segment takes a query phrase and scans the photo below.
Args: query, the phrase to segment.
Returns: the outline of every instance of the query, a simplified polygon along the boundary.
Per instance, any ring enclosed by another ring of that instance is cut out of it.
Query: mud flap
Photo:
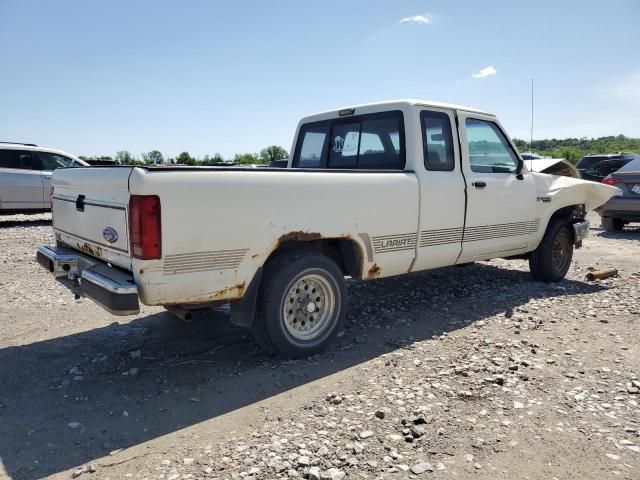
[[[238,326],[245,327],[251,326],[254,320],[259,288],[263,272],[262,267],[257,270],[244,295],[241,299],[230,302],[231,323]]]

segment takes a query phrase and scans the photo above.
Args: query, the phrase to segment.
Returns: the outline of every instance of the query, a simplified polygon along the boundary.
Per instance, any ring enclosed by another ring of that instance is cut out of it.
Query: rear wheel
[[[307,251],[288,254],[276,258],[267,265],[259,297],[257,314],[252,326],[254,337],[266,348],[289,358],[299,358],[308,356],[325,348],[332,340],[344,321],[346,310],[346,289],[343,273],[334,260],[320,253]]]
[[[530,270],[533,276],[537,280],[547,282],[556,282],[562,280],[565,276],[570,267],[573,253],[573,236],[571,230],[571,225],[565,221],[560,219],[556,219],[551,221],[540,244],[536,250],[530,254],[529,259]]]
[[[619,218],[609,217],[601,217],[601,222],[602,226],[605,230],[610,232],[615,231],[621,231],[625,224],[623,220]]]

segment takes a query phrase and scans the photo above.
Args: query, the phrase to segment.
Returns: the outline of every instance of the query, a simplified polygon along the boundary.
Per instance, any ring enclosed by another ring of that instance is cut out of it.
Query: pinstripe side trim
[[[237,269],[249,249],[238,249],[236,250],[229,250],[187,253],[181,254],[167,255],[164,260],[163,271],[166,275],[176,274],[231,269]]]
[[[454,228],[439,229],[420,231],[420,248],[455,243],[462,243],[463,227],[456,227]]]
[[[405,234],[401,234],[371,237],[374,253],[385,253],[385,252],[409,250],[415,249],[417,241],[417,233],[407,233]]]
[[[471,242],[522,235],[528,235],[537,232],[540,224],[540,219],[535,219],[530,221],[469,227],[465,229],[462,227],[428,230],[421,231],[419,244],[420,248],[465,242]]]
[[[538,231],[540,223],[540,219],[531,220],[531,221],[479,226],[469,227],[465,229],[463,242],[470,242],[486,240],[498,238],[532,234]]]

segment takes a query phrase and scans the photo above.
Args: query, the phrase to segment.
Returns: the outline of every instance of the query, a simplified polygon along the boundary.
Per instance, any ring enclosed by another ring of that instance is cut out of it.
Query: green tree
[[[216,152],[213,156],[205,155],[202,160],[202,164],[205,165],[213,165],[220,162],[224,162],[224,159],[221,154],[217,153]]]
[[[283,147],[276,145],[272,145],[261,150],[259,156],[260,160],[264,163],[269,163],[278,160],[286,159],[289,155],[287,151]]]
[[[136,164],[137,162],[135,158],[129,151],[125,150],[121,150],[116,153],[115,158],[115,159],[119,164],[130,165]]]
[[[565,158],[575,163],[584,156],[591,153],[595,154],[614,153],[623,151],[628,152],[640,153],[640,138],[630,138],[622,135],[594,138],[574,138],[560,139],[554,138],[550,139],[534,140],[531,149],[541,155]],[[529,143],[519,139],[514,139],[514,143],[521,152],[530,149]]]
[[[187,151],[180,153],[176,158],[176,163],[180,164],[191,165],[196,165],[196,159],[189,154]]]
[[[245,153],[241,154],[239,153],[234,155],[233,161],[237,163],[244,164],[249,164],[262,163],[259,158],[257,154],[249,153]]]
[[[552,150],[551,155],[554,158],[563,158],[575,164],[584,156],[584,152],[578,148],[572,147],[563,147],[556,149]]]
[[[513,141],[516,147],[520,152],[524,152],[527,151],[528,147],[528,143],[522,140],[515,138],[514,137]]]
[[[156,150],[151,151],[146,153],[141,154],[142,161],[146,164],[160,164],[164,163],[164,159],[163,155],[160,151]]]

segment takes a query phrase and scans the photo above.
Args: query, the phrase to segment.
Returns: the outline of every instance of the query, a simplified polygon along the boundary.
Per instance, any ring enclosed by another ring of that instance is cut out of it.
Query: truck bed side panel
[[[395,275],[407,272],[415,255],[418,209],[418,185],[414,174],[409,172],[371,172],[227,171],[204,170],[166,171],[135,169],[130,178],[131,193],[141,195],[157,194],[161,198],[163,259],[155,261],[133,261],[133,271],[142,293],[141,300],[147,304],[194,303],[239,298],[257,270],[282,242],[294,239],[349,238],[357,243],[364,259],[363,278]]]

